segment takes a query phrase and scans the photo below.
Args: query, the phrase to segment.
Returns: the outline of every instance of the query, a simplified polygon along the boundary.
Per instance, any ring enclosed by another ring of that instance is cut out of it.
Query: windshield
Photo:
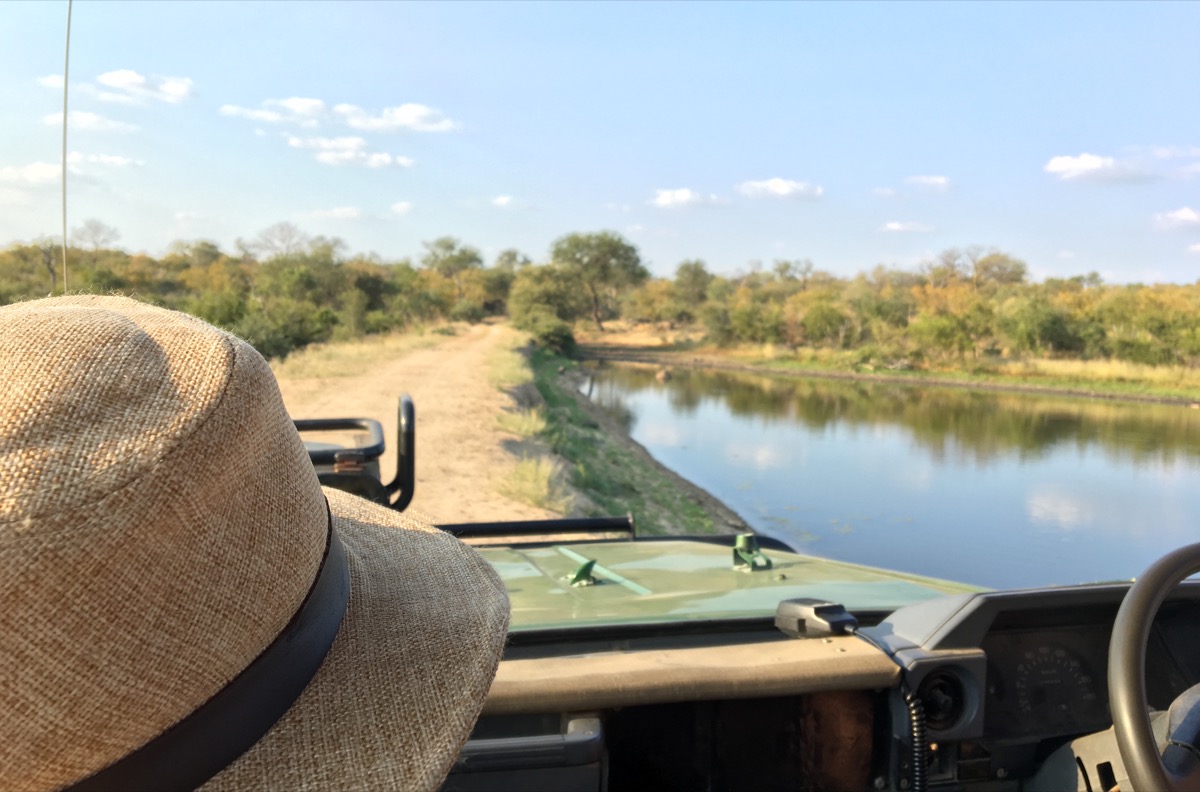
[[[384,403],[307,399],[319,378],[360,376],[386,353],[357,351],[301,372],[298,353],[312,345],[421,334],[386,351],[395,356],[446,338],[501,324],[532,339],[538,350],[495,449],[463,463],[478,471],[526,465],[515,479],[471,481],[429,508],[442,521],[633,513],[646,533],[753,530],[812,555],[983,587],[1046,586],[1134,576],[1154,558],[1194,538],[1200,486],[1200,284],[1200,121],[1195,4],[367,3],[84,3],[72,8],[64,198],[62,181],[65,2],[0,5],[0,61],[5,104],[0,133],[0,304],[64,291],[125,292],[193,313],[238,333],[275,361],[290,409],[389,416],[400,387],[375,381]],[[738,515],[723,524],[693,490],[621,478],[635,451],[598,451],[602,436],[620,435]],[[502,505],[468,506],[484,489]],[[586,416],[573,392],[606,410]],[[483,353],[460,364],[472,370],[491,365]]]

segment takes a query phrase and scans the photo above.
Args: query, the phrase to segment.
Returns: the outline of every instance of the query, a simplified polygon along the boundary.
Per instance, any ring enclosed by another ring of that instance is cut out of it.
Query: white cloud
[[[337,165],[364,159],[368,156],[365,151],[366,141],[360,137],[343,137],[333,138],[321,137],[303,138],[292,136],[288,138],[288,145],[294,148],[316,150],[315,159],[320,163],[330,165]]]
[[[410,158],[383,152],[370,152],[366,150],[367,142],[364,138],[355,136],[331,137],[307,137],[289,136],[288,143],[289,147],[316,151],[315,159],[322,164],[335,165],[350,163],[362,164],[372,168],[381,168],[390,166],[411,167],[415,162]]]
[[[187,222],[201,219],[202,215],[200,213],[193,211],[178,211],[173,214],[176,221]]]
[[[1200,225],[1200,211],[1186,206],[1176,210],[1156,215],[1155,219],[1158,226],[1165,229],[1187,226]]]
[[[706,195],[687,188],[678,188],[674,189],[658,189],[654,199],[649,203],[660,208],[676,208],[701,204],[718,205],[729,204],[728,199],[724,199],[714,194]]]
[[[118,89],[143,89],[147,83],[147,79],[135,71],[124,69],[103,73],[96,79],[99,84]]]
[[[303,138],[291,135],[288,139],[288,145],[294,148],[311,149],[323,151],[358,151],[366,148],[366,140],[360,137],[340,137],[334,138],[318,137]]]
[[[919,232],[929,232],[933,230],[933,227],[921,223],[902,221],[891,221],[884,224],[879,230],[890,233]]]
[[[390,208],[393,213],[399,215],[407,215],[413,210],[414,206],[413,202],[402,201],[392,204]]]
[[[629,226],[626,229],[628,233],[636,234],[644,232],[647,230],[645,226],[640,224],[633,224]]]
[[[415,161],[411,158],[399,155],[393,155],[381,152],[379,153],[373,153],[368,155],[365,163],[368,167],[375,168],[379,168],[391,166],[406,168],[412,167]]]
[[[512,196],[508,195],[498,195],[490,201],[494,206],[501,207],[507,207],[511,205],[513,200]]]
[[[61,169],[59,163],[35,162],[22,166],[12,166],[0,167],[0,183],[42,184],[56,181],[60,177]]]
[[[1076,253],[1072,251],[1067,250],[1063,250],[1058,253],[1057,257],[1062,260],[1072,260],[1076,257]]]
[[[317,118],[325,113],[325,102],[315,98],[292,97],[287,99],[275,100],[268,100],[263,104],[269,107],[278,107],[284,109],[296,119]]]
[[[186,100],[190,94],[193,82],[190,78],[174,77],[159,77],[149,78],[127,68],[103,73],[96,78],[96,83],[121,93],[101,92],[98,97],[103,101],[113,101],[125,103],[153,100],[176,104]]]
[[[892,188],[878,187],[879,188],[874,188],[872,192],[877,196],[882,197],[895,197],[898,191]]]
[[[1142,181],[1151,179],[1155,176],[1126,161],[1120,161],[1111,157],[1082,153],[1077,156],[1057,156],[1050,159],[1043,168],[1044,172],[1055,176],[1064,181],[1089,181],[1103,183]]]
[[[56,74],[39,77],[36,81],[39,85],[50,88],[62,89],[64,82],[63,75]]]
[[[226,104],[219,108],[220,115],[241,117],[267,123],[277,123],[286,119],[280,112],[269,110],[244,108],[234,105]]]
[[[326,103],[320,99],[300,97],[291,97],[284,99],[270,99],[263,102],[261,108],[247,108],[230,104],[223,105],[219,110],[220,115],[241,117],[267,123],[293,123],[303,127],[319,127],[319,121],[326,113]]]
[[[625,212],[631,211],[631,206],[627,204],[623,204],[612,202],[604,204],[604,208],[607,210]]]
[[[1186,178],[1192,178],[1190,177],[1200,176],[1200,162],[1193,162],[1180,169],[1180,173]]]
[[[145,161],[118,155],[96,154],[91,154],[85,155],[75,150],[68,155],[68,163],[72,164],[87,163],[98,164],[116,167],[126,167],[132,165],[143,165]]]
[[[1076,157],[1068,156],[1057,156],[1048,161],[1044,167],[1044,171],[1065,180],[1094,177],[1095,175],[1115,172],[1117,167],[1115,158],[1109,157],[1104,157],[1087,153],[1083,153]]]
[[[759,181],[746,181],[737,186],[738,191],[750,197],[766,196],[784,198],[815,199],[821,198],[824,192],[823,187],[802,182],[777,177]]]
[[[373,116],[364,109],[355,105],[343,103],[334,106],[333,110],[352,128],[368,131],[396,131],[402,129],[423,132],[441,132],[456,130],[460,126],[438,110],[421,104],[407,103],[396,107],[384,108],[379,115]]]
[[[353,219],[358,218],[361,214],[361,210],[356,207],[337,207],[327,210],[317,210],[310,213],[309,216],[316,219]]]
[[[247,108],[231,104],[223,105],[219,111],[222,115],[236,116],[269,123],[290,123],[305,127],[316,127],[332,113],[351,128],[363,131],[390,132],[405,129],[421,132],[442,132],[458,129],[459,125],[438,110],[421,104],[410,103],[384,108],[376,115],[357,105],[341,103],[330,106],[323,100],[310,97],[290,97],[283,99],[269,99],[262,102],[261,108]],[[404,165],[403,158],[393,156],[393,163]]]
[[[172,102],[178,102],[187,98],[190,94],[193,81],[189,78],[161,78],[157,86],[157,90],[159,97],[165,101]]]
[[[1188,251],[1192,253],[1200,254],[1200,243],[1196,243],[1189,246]]]
[[[939,175],[918,175],[909,177],[905,181],[910,184],[940,190],[944,190],[950,188],[950,181],[947,177]]]
[[[69,128],[80,130],[101,131],[130,132],[134,131],[138,128],[133,125],[112,120],[96,114],[83,111],[70,111],[69,116]],[[62,112],[49,114],[43,117],[43,123],[47,125],[62,125]]]

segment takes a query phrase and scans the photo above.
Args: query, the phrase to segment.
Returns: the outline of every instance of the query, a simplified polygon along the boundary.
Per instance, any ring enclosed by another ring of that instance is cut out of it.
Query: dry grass
[[[993,385],[1011,384],[1070,390],[1093,390],[1116,395],[1127,394],[1178,399],[1187,398],[1200,401],[1200,369],[1177,366],[1154,366],[1115,360],[1023,359],[982,358],[978,360],[942,361],[901,373],[877,371],[892,376],[907,376],[919,381],[931,376],[956,381],[976,381]],[[860,351],[802,347],[795,350],[776,344],[744,344],[721,348],[693,339],[686,354],[695,358],[751,366],[821,369],[843,372],[862,371]],[[653,350],[664,346],[655,326],[614,322],[601,334],[592,330],[576,331],[581,342],[637,347]],[[690,331],[684,330],[677,333],[682,338]]]
[[[593,323],[586,321],[579,322],[573,329],[576,339],[581,343],[592,343],[629,346],[658,347],[699,341],[704,335],[703,329],[698,326],[669,328],[662,324],[646,323],[636,323],[625,320],[606,321],[604,332],[597,331]]]
[[[501,483],[498,489],[506,497],[560,514],[565,514],[570,511],[572,500],[569,490],[564,484],[565,472],[560,462],[548,457],[529,457],[519,461],[515,467]]]
[[[547,424],[544,412],[539,407],[527,410],[521,410],[517,412],[505,412],[497,416],[497,423],[501,429],[522,438],[529,438],[534,437],[545,431]]]
[[[506,327],[509,334],[500,345],[490,362],[489,378],[494,386],[509,393],[516,404],[514,411],[500,413],[497,417],[497,423],[501,429],[522,438],[532,438],[544,431],[547,425],[545,415],[540,406],[529,404],[527,396],[531,395],[534,377],[532,369],[526,356],[522,351],[528,341],[527,335]]]
[[[1000,364],[997,368],[998,373],[1020,377],[1039,377],[1127,383],[1144,383],[1155,386],[1182,389],[1200,389],[1200,371],[1177,366],[1153,366],[1113,360],[1096,360],[1090,361],[1070,360],[1032,359]]]
[[[277,378],[284,379],[332,378],[361,375],[368,368],[382,359],[392,359],[417,350],[435,346],[443,341],[444,337],[421,330],[402,333],[366,336],[358,340],[311,345],[288,356],[285,360],[272,362],[272,368]]]
[[[503,330],[507,335],[497,347],[489,363],[489,379],[497,389],[507,392],[513,399],[514,409],[497,414],[497,424],[503,430],[523,439],[524,456],[497,486],[497,491],[505,497],[562,515],[569,513],[574,503],[574,496],[568,484],[565,466],[544,448],[535,438],[545,431],[547,424],[545,411],[528,397],[537,395],[532,367],[523,351],[528,342],[528,335],[507,327]]]
[[[520,351],[528,342],[528,335],[507,327],[503,329],[508,335],[498,347],[490,362],[489,379],[496,388],[503,390],[517,388],[533,381],[533,374],[525,355]]]

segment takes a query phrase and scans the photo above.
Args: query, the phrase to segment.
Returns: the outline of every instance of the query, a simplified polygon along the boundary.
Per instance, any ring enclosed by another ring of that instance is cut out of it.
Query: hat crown
[[[57,305],[37,309],[37,302],[13,308],[0,333],[0,346],[6,353],[0,361],[0,380],[6,383],[0,409],[0,466],[9,478],[0,494],[0,524],[10,530],[35,529],[24,523],[48,512],[68,510],[105,497],[160,463],[171,448],[203,422],[223,393],[233,355],[233,347],[216,333],[188,326],[186,334],[173,331],[186,345],[186,357],[167,354],[151,335],[125,316],[97,307]]]
[[[83,778],[139,747],[190,713],[240,673],[285,627],[309,590],[324,553],[327,525],[322,493],[266,363],[249,345],[196,319],[122,298],[82,297],[38,301],[0,308],[0,566],[0,712],[0,765],[6,768],[5,783],[15,788],[60,786]],[[138,713],[137,717],[114,719],[114,713]]]

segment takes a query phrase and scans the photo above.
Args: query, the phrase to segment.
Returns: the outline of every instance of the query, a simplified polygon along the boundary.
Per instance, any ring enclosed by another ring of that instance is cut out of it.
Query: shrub
[[[517,327],[530,333],[532,342],[537,346],[557,354],[568,355],[574,350],[576,344],[571,327],[548,309],[535,308],[524,315]]]
[[[284,357],[292,351],[310,343],[328,340],[338,319],[332,310],[319,307],[311,303],[284,298],[271,301],[265,306],[248,311],[232,330],[252,345],[266,358]]]
[[[467,322],[473,324],[482,321],[486,313],[483,307],[478,303],[471,301],[464,300],[455,304],[451,310],[449,315],[451,320]]]

